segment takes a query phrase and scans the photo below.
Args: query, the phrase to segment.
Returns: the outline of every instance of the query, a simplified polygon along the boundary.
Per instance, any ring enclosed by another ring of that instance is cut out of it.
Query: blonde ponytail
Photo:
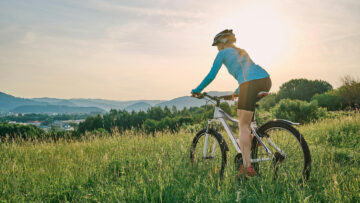
[[[230,46],[235,49],[236,51],[237,49],[237,51],[241,57],[245,57],[246,59],[247,60],[252,61],[247,52],[243,49],[237,47],[233,44]]]

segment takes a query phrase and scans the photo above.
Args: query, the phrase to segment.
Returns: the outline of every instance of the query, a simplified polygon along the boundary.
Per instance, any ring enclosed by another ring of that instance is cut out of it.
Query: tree
[[[226,102],[222,102],[220,105],[220,108],[225,112],[230,115],[232,115],[231,109],[230,105]]]
[[[118,110],[112,109],[111,109],[109,113],[103,116],[104,122],[104,127],[109,133],[114,128],[116,119],[117,111]]]
[[[147,116],[145,112],[143,111],[139,111],[138,113],[134,113],[132,116],[132,126],[136,128],[134,129],[138,129],[137,130],[141,128],[146,119],[146,115]]]
[[[320,80],[295,79],[293,79],[281,85],[278,93],[276,97],[276,101],[278,102],[282,99],[296,99],[301,100],[310,101],[312,97],[316,94],[321,94],[326,92],[330,90],[332,90],[332,86],[328,82]]]
[[[115,123],[116,123],[117,128],[121,131],[125,131],[132,128],[131,119],[131,115],[125,110],[119,110],[117,116]]]
[[[150,119],[152,119],[157,121],[160,120],[166,116],[164,116],[165,114],[163,110],[160,106],[156,107],[153,107],[149,109],[148,110],[147,112],[149,120]]]
[[[147,119],[144,123],[144,129],[147,134],[151,134],[150,133],[154,136],[154,135],[156,131],[157,121],[151,119]]]
[[[274,107],[276,104],[276,96],[278,96],[274,93],[270,93],[269,95],[261,99],[258,103],[260,108],[261,108],[265,110],[270,110],[270,108]]]
[[[343,100],[343,102],[346,106],[355,107],[360,105],[360,81],[356,80],[353,78],[349,76],[345,76],[342,80],[343,81],[343,85],[339,88],[339,93]]]
[[[338,110],[342,108],[342,98],[339,94],[339,91],[335,90],[331,90],[322,94],[316,94],[312,97],[312,101],[316,100],[317,101],[319,106],[327,108],[327,110],[331,110],[333,111]]]
[[[325,116],[326,115],[326,111],[324,108],[318,107],[317,101],[313,101],[309,102],[298,100],[283,99],[274,107],[271,109],[274,116],[279,119],[286,119],[295,122],[305,123],[313,121]]]
[[[8,137],[10,139],[18,138],[25,139],[32,139],[43,138],[45,134],[45,131],[36,127],[37,126],[27,125],[11,124],[5,123],[1,123],[0,121],[0,142]]]
[[[176,114],[178,111],[175,105],[173,105],[171,109],[171,112],[174,114]]]
[[[85,133],[87,131],[92,131],[97,129],[104,128],[104,121],[101,115],[99,115],[92,117],[93,116],[87,117],[85,121],[80,123],[78,129],[80,133]]]
[[[163,113],[165,117],[170,117],[172,114],[170,109],[166,106],[165,105],[163,112],[165,113]]]

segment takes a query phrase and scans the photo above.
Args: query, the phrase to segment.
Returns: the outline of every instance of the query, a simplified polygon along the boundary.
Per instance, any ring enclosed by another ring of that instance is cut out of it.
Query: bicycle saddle
[[[261,98],[266,97],[269,93],[270,92],[261,91],[257,94],[258,98]]]

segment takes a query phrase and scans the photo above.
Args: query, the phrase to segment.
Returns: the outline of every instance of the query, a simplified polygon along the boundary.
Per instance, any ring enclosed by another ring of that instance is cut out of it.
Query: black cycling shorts
[[[238,109],[240,109],[250,111],[255,111],[255,107],[256,103],[259,99],[257,95],[259,92],[264,91],[268,92],[270,89],[272,84],[271,81],[270,77],[265,77],[267,78],[258,79],[246,82],[241,84],[239,90]]]

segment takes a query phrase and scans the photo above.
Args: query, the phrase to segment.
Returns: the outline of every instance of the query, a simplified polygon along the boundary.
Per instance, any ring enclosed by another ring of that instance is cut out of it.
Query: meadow
[[[65,201],[78,202],[226,202],[360,202],[360,165],[359,161],[360,151],[360,116],[353,114],[334,118],[330,118],[297,127],[307,141],[312,155],[312,169],[309,181],[302,185],[280,179],[272,180],[271,175],[239,180],[235,179],[234,159],[235,155],[233,151],[228,152],[228,162],[223,181],[191,165],[189,158],[189,150],[194,134],[184,130],[177,134],[165,133],[159,133],[154,136],[145,135],[135,135],[130,132],[124,134],[114,133],[109,136],[99,136],[96,132],[87,136],[81,140],[35,141],[20,141],[4,142],[0,144],[0,202],[61,202]]]

